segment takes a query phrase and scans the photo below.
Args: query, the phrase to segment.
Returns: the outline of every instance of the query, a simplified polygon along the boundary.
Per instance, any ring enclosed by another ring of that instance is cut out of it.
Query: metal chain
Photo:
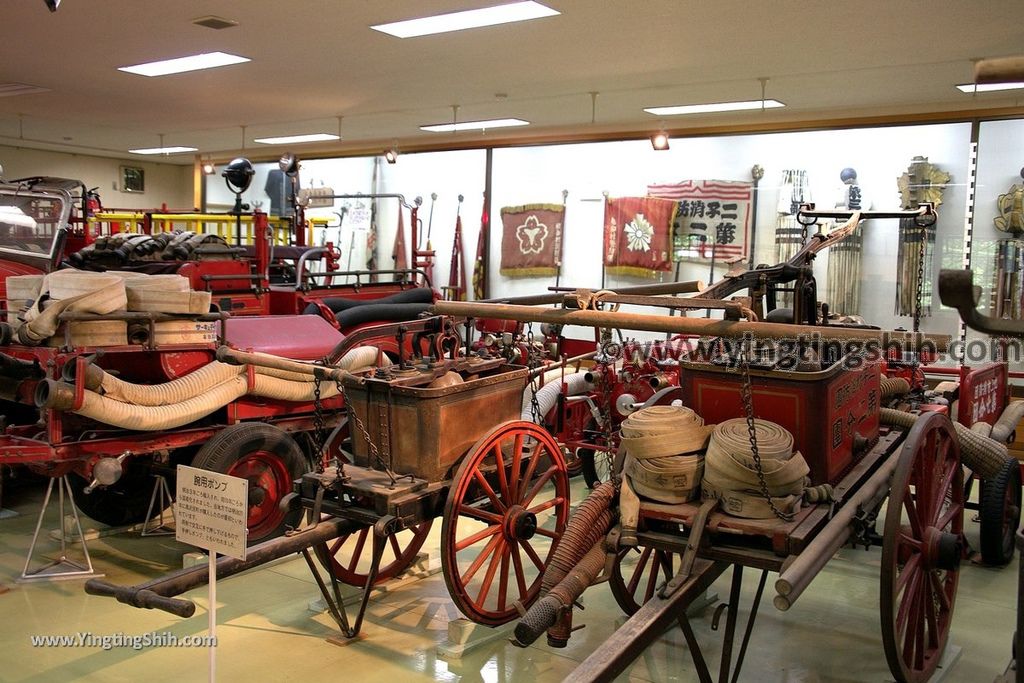
[[[921,226],[920,231],[920,244],[918,254],[919,258],[916,283],[915,302],[915,307],[913,313],[913,332],[919,332],[922,310],[924,275],[924,270],[926,254],[926,234],[927,228]]]
[[[741,397],[743,404],[747,426],[750,445],[761,493],[775,516],[782,521],[792,521],[795,515],[791,513],[785,513],[778,509],[769,493],[758,448],[753,410],[752,386],[749,371],[749,365],[750,341],[747,339],[741,352],[740,365],[742,374]]]
[[[534,350],[534,334],[531,322],[527,327],[526,341],[527,349],[527,366],[531,371],[540,365],[540,360]],[[542,417],[539,402],[537,398],[537,390],[538,378],[531,378],[528,385],[531,393],[531,413],[532,421],[536,424],[540,424]]]
[[[367,444],[371,458],[380,466],[384,472],[388,474],[394,484],[397,479],[387,463],[390,459],[390,451],[387,455],[389,456],[388,461],[383,459],[375,443],[371,437],[363,422],[356,411],[353,408],[350,412],[357,428]],[[351,406],[353,405],[342,382],[336,379],[336,385],[339,392],[342,396],[346,406]]]
[[[316,472],[321,475],[324,471],[324,453],[326,437],[324,425],[324,421],[321,397],[321,380],[319,376],[314,376],[314,411],[313,415],[314,437],[314,444],[316,455]]]

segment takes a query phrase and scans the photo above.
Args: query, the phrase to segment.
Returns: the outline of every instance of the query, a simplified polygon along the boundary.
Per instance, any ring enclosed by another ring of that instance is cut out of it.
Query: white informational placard
[[[208,550],[209,595],[208,619],[211,642],[209,649],[209,682],[214,683],[216,676],[216,650],[213,644],[216,640],[216,559],[218,553],[242,560],[246,558],[248,505],[248,480],[178,464],[176,482],[176,500],[174,506],[176,540]]]
[[[177,475],[175,516],[176,526],[176,540],[220,554],[244,560],[246,556],[246,539],[248,508],[248,480],[178,464]]]

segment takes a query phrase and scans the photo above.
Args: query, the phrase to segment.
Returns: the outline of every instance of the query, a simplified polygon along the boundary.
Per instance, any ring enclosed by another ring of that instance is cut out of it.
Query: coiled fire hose
[[[1003,412],[993,427],[990,436],[993,439],[1001,443],[1007,442],[1019,423],[1024,414],[1024,401],[1015,401],[1007,405]]]
[[[100,387],[112,389],[109,396],[86,388],[83,392],[81,405],[75,408],[75,385],[49,379],[41,381],[36,387],[36,406],[75,413],[108,425],[140,431],[157,431],[175,428],[198,420],[246,394],[293,402],[309,402],[315,399],[316,387],[311,373],[298,381],[286,377],[299,374],[256,366],[251,387],[245,366],[232,366],[222,363],[212,363],[198,371],[164,384],[151,386],[137,385],[119,380],[102,371],[87,371],[86,385],[95,384],[98,377]],[[368,367],[366,361],[371,355],[376,359],[379,351],[373,347],[361,347],[350,351],[337,366],[354,371]],[[335,382],[323,382],[320,387],[320,398],[328,398],[338,394]],[[133,398],[141,404],[111,397]],[[230,373],[221,366],[230,368]]]
[[[125,309],[127,302],[124,281],[118,276],[80,271],[66,270],[50,273],[44,278],[40,292],[34,304],[24,315],[25,323],[18,327],[16,334],[19,342],[31,346],[38,346],[55,334],[60,324],[59,316],[65,311],[102,314]]]
[[[622,444],[626,454],[620,499],[620,508],[623,545],[634,545],[640,510],[640,496],[663,503],[676,504],[691,500],[699,494],[704,468],[704,450],[713,427],[705,426],[702,418],[689,408],[678,406],[651,406],[632,413],[621,425]]]
[[[602,483],[590,493],[569,520],[561,538],[543,574],[540,596],[515,627],[513,643],[521,647],[531,644],[548,629],[552,627],[600,572],[605,560],[604,537],[615,522],[611,505],[616,496],[616,485],[611,481]]]
[[[983,479],[995,478],[1010,459],[1006,445],[976,432],[957,422],[952,422],[960,446],[962,463]],[[882,408],[880,417],[883,424],[902,427],[907,429],[911,428],[918,418],[918,415],[893,409]]]
[[[766,500],[753,456],[747,422],[744,418],[735,418],[719,424],[712,433],[705,460],[705,469],[701,493],[704,499],[718,499],[722,510],[727,514],[746,518],[763,519],[775,517],[772,505],[783,514],[791,514],[798,510],[808,483],[809,467],[801,454],[793,449],[793,436],[780,425],[765,420],[755,419],[754,426],[765,491],[772,501]]]

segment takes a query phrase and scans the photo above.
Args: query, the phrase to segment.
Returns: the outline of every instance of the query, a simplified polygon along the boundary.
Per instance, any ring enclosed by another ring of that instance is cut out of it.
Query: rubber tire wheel
[[[983,562],[988,565],[1001,566],[1008,564],[1013,558],[1015,546],[1015,534],[1020,525],[1021,511],[1021,482],[1020,465],[1016,459],[1010,459],[993,479],[982,482],[981,500],[979,507],[980,531],[980,550]]]
[[[256,451],[264,451],[279,457],[288,473],[290,481],[298,479],[311,469],[308,460],[299,446],[291,436],[275,426],[259,422],[249,422],[229,426],[219,432],[202,446],[193,459],[192,466],[220,473],[228,473],[236,463],[249,454]],[[257,535],[250,530],[248,545],[252,545],[283,534],[287,528],[297,528],[302,519],[303,512],[301,508],[283,515],[279,523],[271,529]],[[282,495],[292,492],[290,484]]]
[[[598,472],[597,462],[597,458],[609,458],[608,452],[603,451],[599,451],[592,449],[579,449],[577,453],[581,466],[583,476],[588,488],[594,489],[601,483],[607,479],[607,471],[602,479],[602,472]]]
[[[154,479],[149,474],[149,468],[142,466],[128,466],[120,480],[111,486],[98,488],[87,494],[83,491],[88,484],[81,476],[68,476],[74,501],[80,511],[95,521],[114,527],[136,524],[145,521],[154,485]]]

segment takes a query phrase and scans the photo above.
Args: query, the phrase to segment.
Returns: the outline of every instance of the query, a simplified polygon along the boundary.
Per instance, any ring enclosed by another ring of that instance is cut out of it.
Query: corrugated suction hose
[[[1010,459],[1005,445],[971,430],[962,424],[952,422],[960,446],[962,462],[983,479],[995,478]],[[881,420],[883,424],[911,428],[918,418],[917,415],[893,409],[881,408]]]
[[[893,377],[891,378],[882,378],[880,384],[880,392],[883,399],[893,396],[906,394],[910,392],[911,388],[909,381],[901,377]]]
[[[526,646],[536,641],[540,635],[555,625],[561,612],[566,609],[570,609],[573,604],[593,582],[604,567],[606,555],[603,540],[599,540],[573,568],[568,572],[564,578],[530,608],[517,625],[514,632],[515,644],[519,646]]]

